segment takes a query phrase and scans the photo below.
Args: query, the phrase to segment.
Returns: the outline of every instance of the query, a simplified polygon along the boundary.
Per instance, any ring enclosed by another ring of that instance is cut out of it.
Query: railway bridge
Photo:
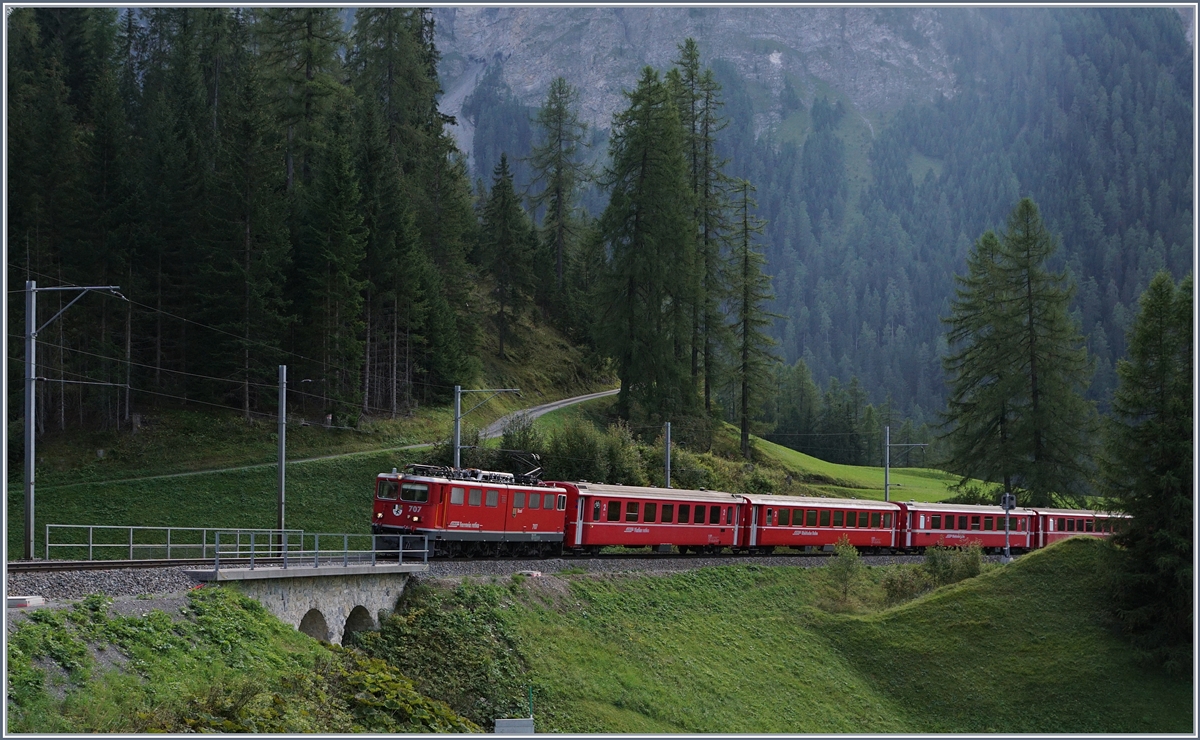
[[[303,567],[242,567],[187,571],[201,581],[236,588],[247,596],[256,600],[280,620],[315,638],[340,644],[347,635],[354,631],[378,629],[380,619],[392,609],[413,573],[427,571],[428,565],[419,562],[352,565],[335,564]]]

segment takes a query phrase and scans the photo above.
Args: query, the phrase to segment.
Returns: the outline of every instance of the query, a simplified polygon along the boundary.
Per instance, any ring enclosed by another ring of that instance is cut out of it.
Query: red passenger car
[[[402,475],[395,472],[377,475],[372,532],[376,534],[427,534],[437,556],[518,554],[545,555],[559,551],[562,540],[566,503],[566,490],[506,473],[409,464]]]
[[[893,503],[872,501],[760,495],[746,495],[745,523],[739,534],[738,549],[758,553],[770,553],[775,547],[820,548],[833,545],[844,536],[856,547],[870,551],[897,547],[896,524],[901,508]]]
[[[956,547],[977,543],[987,550],[1002,551],[1005,545],[1005,512],[1001,507],[958,504],[905,502],[900,504],[905,512],[901,522],[901,546],[905,549],[922,549],[936,545]],[[1035,511],[1028,509],[1017,508],[1010,511],[1008,518],[1008,536],[1010,551],[1025,551],[1037,546],[1034,541]]]
[[[678,547],[680,552],[712,552],[734,545],[743,497],[734,494],[691,490],[565,482],[553,484],[567,490],[568,519],[565,525],[565,548],[578,552],[597,552],[604,546],[627,546]]]
[[[1035,511],[1036,542],[1035,547],[1044,547],[1056,541],[1079,535],[1097,537],[1108,537],[1123,519],[1127,519],[1128,515],[1094,511],[1059,509],[1039,509]]]

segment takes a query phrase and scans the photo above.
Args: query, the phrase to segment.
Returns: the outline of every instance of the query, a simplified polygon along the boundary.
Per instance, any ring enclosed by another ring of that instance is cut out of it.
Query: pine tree
[[[762,253],[754,250],[754,235],[762,233],[765,224],[750,212],[757,206],[751,195],[755,188],[747,181],[738,182],[735,216],[737,223],[737,243],[733,251],[733,272],[730,281],[732,299],[730,305],[732,321],[730,325],[733,335],[736,354],[732,362],[740,391],[738,409],[741,437],[741,451],[744,458],[750,459],[750,418],[756,415],[770,377],[770,370],[776,359],[771,349],[775,342],[764,329],[771,325],[773,315],[765,311],[765,304],[773,298],[769,277],[761,271],[766,261]]]
[[[695,249],[691,196],[677,110],[656,70],[646,67],[634,91],[627,93],[629,108],[615,116],[610,145],[610,167],[605,176],[611,199],[601,218],[600,229],[611,256],[598,298],[597,345],[615,359],[621,386],[617,407],[624,419],[635,413],[658,421],[692,410],[696,398],[690,379],[687,351],[691,337],[691,306]]]
[[[1083,396],[1091,370],[1080,333],[1067,311],[1071,295],[1065,275],[1048,272],[1045,264],[1056,248],[1055,239],[1046,231],[1034,202],[1023,198],[1010,215],[1005,233],[999,238],[984,234],[969,261],[969,276],[961,280],[949,323],[948,341],[959,347],[944,359],[951,380],[951,394],[946,415],[952,465],[965,475],[1003,481],[1007,489],[1023,488],[1028,494],[1027,504],[1047,506],[1054,497],[1068,497],[1082,493],[1089,432],[1095,412]]]
[[[1129,358],[1118,363],[1119,384],[1113,399],[1114,416],[1108,423],[1102,470],[1109,506],[1132,517],[1113,538],[1121,548],[1115,580],[1114,610],[1135,644],[1180,673],[1192,666],[1194,497],[1192,429],[1194,356],[1192,312],[1193,281],[1190,275],[1176,288],[1167,272],[1159,272],[1140,298],[1139,310],[1128,333]]]
[[[533,273],[530,261],[533,246],[531,242],[532,228],[513,188],[513,176],[509,169],[506,155],[502,153],[493,173],[493,186],[484,209],[481,242],[482,263],[495,284],[494,291],[497,307],[495,319],[499,342],[498,356],[505,358],[504,344],[511,325],[519,316],[533,288]]]

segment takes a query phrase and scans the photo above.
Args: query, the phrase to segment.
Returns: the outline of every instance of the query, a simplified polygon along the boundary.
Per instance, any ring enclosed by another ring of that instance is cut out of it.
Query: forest
[[[861,114],[835,92],[788,80],[780,103],[787,125],[755,135],[755,105],[734,66],[681,39],[675,68],[627,82],[629,106],[606,131],[589,130],[577,117],[578,91],[560,77],[537,108],[520,104],[494,64],[462,108],[475,125],[472,173],[443,126],[433,16],[417,9],[298,9],[44,9],[16,11],[9,20],[10,169],[8,243],[10,334],[23,324],[23,284],[118,284],[126,300],[97,294],[50,325],[38,341],[44,374],[39,428],[119,427],[138,403],[187,403],[239,408],[247,416],[274,414],[276,365],[286,361],[303,394],[343,426],[445,400],[453,385],[478,376],[485,335],[496,335],[502,357],[511,327],[529,310],[608,361],[623,384],[622,413],[653,425],[665,417],[727,418],[755,433],[835,462],[879,464],[884,425],[898,442],[934,441],[934,459],[945,456],[947,321],[971,244],[986,230],[999,228],[1022,195],[1034,199],[1058,245],[1048,267],[1062,271],[1091,368],[1080,389],[1102,414],[1108,412],[1137,299],[1160,269],[1180,278],[1191,268],[1190,53],[1176,17],[1149,9],[1049,10],[1037,25],[999,8],[945,15],[961,93],[890,112],[862,152],[852,146]],[[658,190],[635,193],[636,152],[678,152],[647,180]],[[653,206],[662,233],[635,228],[641,205]],[[71,294],[42,293],[41,312],[58,312]],[[10,354],[10,400],[19,399],[19,359]],[[914,450],[902,462],[929,462]]]

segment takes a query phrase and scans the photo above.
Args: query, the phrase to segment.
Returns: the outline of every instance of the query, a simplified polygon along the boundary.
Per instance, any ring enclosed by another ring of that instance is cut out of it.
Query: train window
[[[765,526],[769,526],[773,525],[774,521],[774,513],[773,509],[768,508],[766,511]]]
[[[701,505],[695,505],[695,512],[693,521],[697,524],[703,524],[705,517],[705,506]]]
[[[958,529],[963,530],[967,530],[967,522],[968,518],[965,514],[958,517]]]
[[[805,510],[804,519],[804,526],[813,527],[817,526],[817,510],[813,509]],[[822,512],[825,516],[825,524],[828,525],[828,511]],[[799,509],[796,514],[796,518],[799,516]],[[798,522],[801,521],[797,518],[793,520]]]
[[[482,489],[470,489],[469,493],[468,502],[469,506],[481,506],[482,503],[483,493]]]
[[[1066,531],[1066,518],[1057,518],[1057,531],[1061,532]]]
[[[826,509],[820,512],[820,526],[826,527],[830,525],[830,511]]]
[[[984,517],[983,528],[984,531],[993,531],[993,517],[988,516]]]
[[[599,521],[601,518],[602,501],[598,500],[594,500],[593,510],[592,521]]]
[[[980,521],[981,517],[977,515],[975,516],[971,516],[971,524],[970,529],[974,531],[980,530]]]
[[[540,508],[541,504],[541,493],[531,492],[529,495],[529,508],[534,509]]]
[[[883,513],[883,528],[892,528],[892,513]]]
[[[661,521],[664,523],[671,523],[673,520],[674,508],[674,504],[664,504],[662,508],[662,517]]]
[[[941,529],[942,523],[942,519],[941,515],[932,515],[931,520],[931,529]]]
[[[857,513],[854,511],[846,512],[846,520],[845,527],[856,527],[857,523]]]
[[[867,528],[869,525],[869,518],[870,512],[864,511],[860,511],[858,519],[859,519],[858,523],[860,528]]]
[[[566,504],[567,498],[566,494],[557,494],[557,510],[562,511],[566,510]],[[549,508],[548,504],[546,508]]]
[[[1095,520],[1089,519],[1085,521],[1086,532],[1092,532],[1096,531],[1094,526],[1095,524]]]
[[[424,484],[406,483],[401,485],[400,500],[408,502],[423,503],[428,501],[429,489],[428,485]]]
[[[485,502],[485,506],[490,507],[497,507],[498,505],[499,491],[492,489],[486,491]]]
[[[619,501],[608,501],[607,512],[606,517],[607,521],[620,521],[621,506]]]
[[[1066,531],[1071,532],[1075,531],[1075,519],[1069,517],[1066,521]]]
[[[713,506],[710,508],[709,523],[712,524],[720,524],[721,512],[721,507],[717,506]]]
[[[465,498],[465,489],[460,487],[452,487],[450,503],[453,505],[463,505]]]
[[[726,524],[732,524],[733,514],[733,507],[729,506],[731,507],[726,507]]]
[[[552,510],[555,508],[555,495],[553,494],[547,493],[544,497],[543,509]],[[565,509],[565,495],[560,495],[563,501],[560,502],[559,509]]]
[[[637,522],[639,510],[640,507],[638,502],[627,502],[625,516],[625,521],[630,522]]]
[[[656,522],[657,504],[653,503],[644,503],[643,521],[649,523]]]
[[[517,509],[524,509],[526,496],[525,492],[514,492],[513,497],[513,507]]]
[[[780,526],[790,526],[790,513],[791,513],[789,509],[780,509],[778,517]]]
[[[384,500],[396,500],[398,492],[398,484],[394,481],[385,480],[380,482],[377,495],[378,498]]]
[[[685,524],[689,522],[690,506],[685,504],[679,505],[678,519],[678,523]]]
[[[833,527],[839,527],[843,526],[844,515],[844,511],[833,511]]]
[[[880,512],[872,512],[870,516],[870,526],[873,528],[879,528],[881,524],[881,516]]]

